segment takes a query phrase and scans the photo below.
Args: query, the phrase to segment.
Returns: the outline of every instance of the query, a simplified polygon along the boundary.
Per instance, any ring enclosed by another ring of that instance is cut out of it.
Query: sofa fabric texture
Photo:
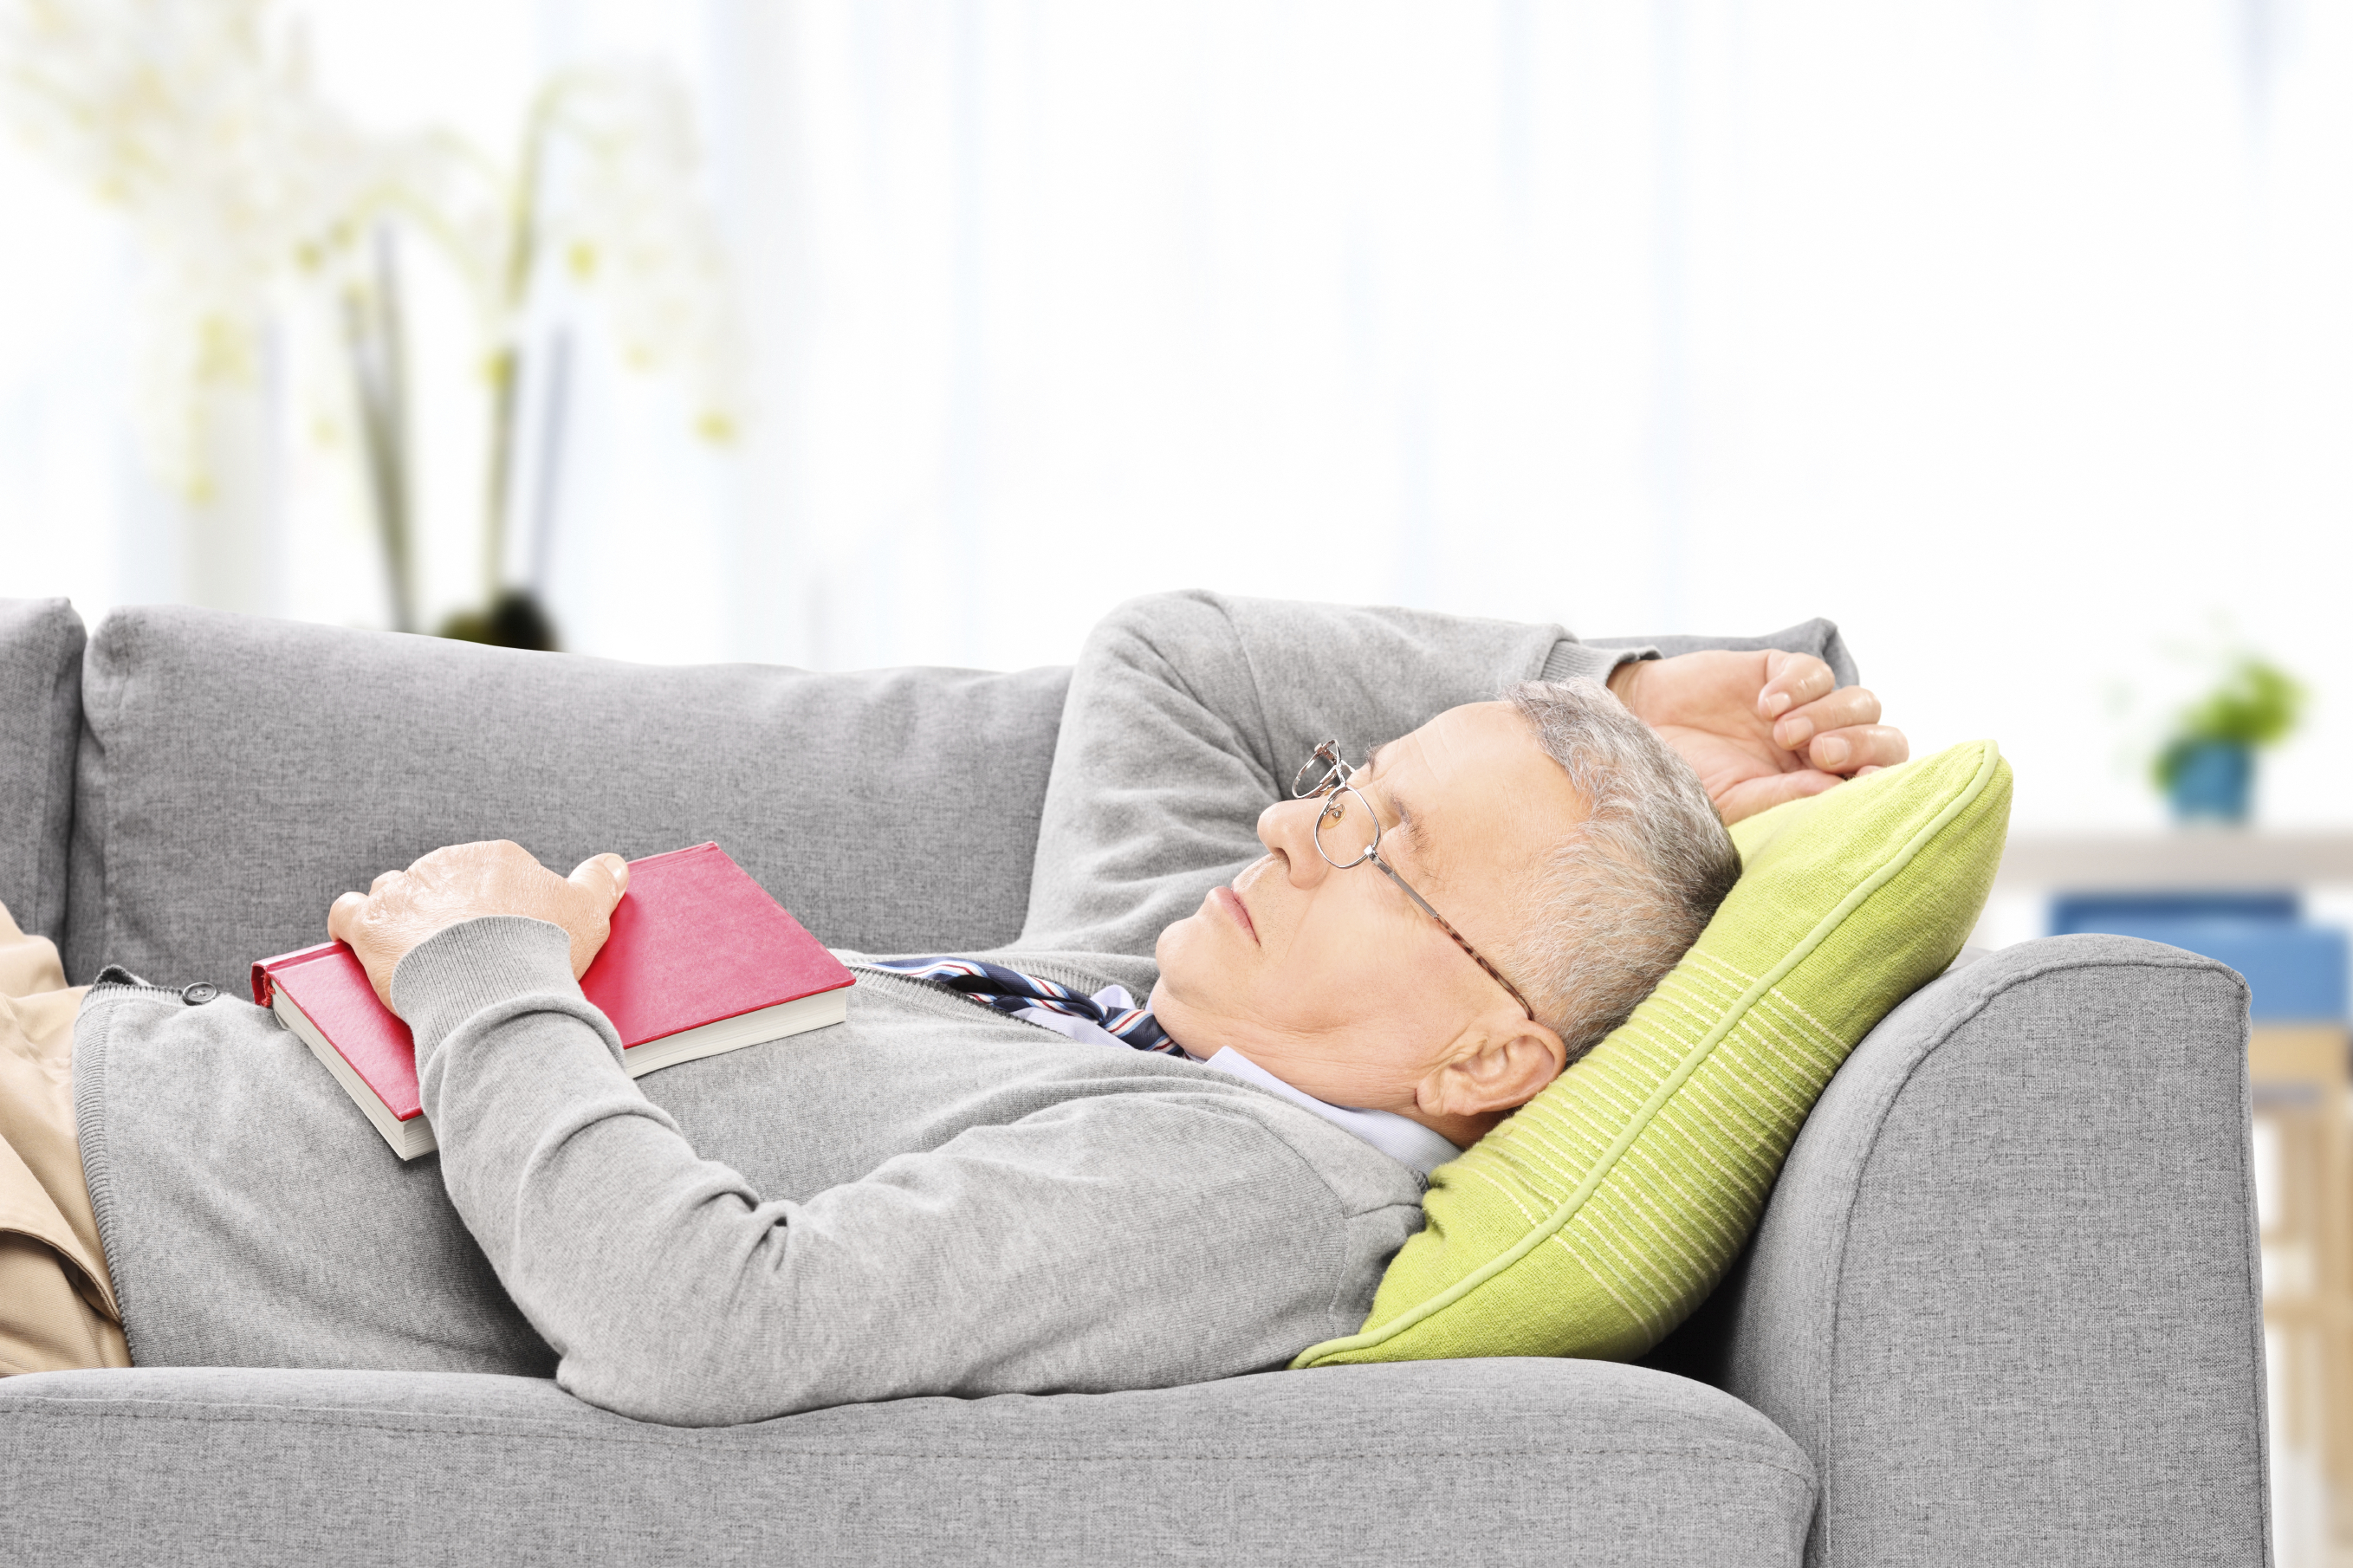
[[[2068,935],[2005,948],[1956,971],[1894,1012],[1840,1072],[1795,1144],[1743,1274],[1718,1292],[1721,1361],[1696,1368],[1773,1417],[1818,1461],[1824,1489],[1810,1561],[1816,1568],[2042,1563],[2224,1564],[2268,1562],[2265,1398],[2245,1058],[2246,987],[2214,961],[2128,938]]]
[[[0,599],[0,895],[23,931],[57,940],[63,936],[68,896],[68,853],[74,805],[75,753],[81,720],[80,688],[85,635],[79,617],[65,599]]]
[[[11,1533],[85,1568],[146,1568],[168,1541],[171,1562],[257,1568],[385,1568],[419,1563],[759,1565],[958,1563],[1055,1568],[1171,1563],[1428,1565],[1572,1561],[1581,1565],[1797,1568],[1813,1502],[1810,1463],[1769,1421],[1716,1390],[1647,1370],[1577,1361],[1495,1361],[1280,1373],[1166,1391],[972,1400],[921,1399],[814,1412],[749,1426],[693,1431],[643,1426],[586,1407],[538,1381],[443,1375],[216,1371],[46,1374],[0,1384],[0,1511]]]
[[[249,618],[185,607],[141,607],[111,614],[89,647],[71,868],[72,910],[63,951],[69,980],[86,984],[105,963],[176,985],[201,980],[240,994],[254,959],[317,942],[332,899],[442,845],[505,837],[563,869],[608,848],[632,858],[713,839],[828,942],[877,952],[972,950],[1008,942],[1019,930],[1068,671],[1050,668],[1004,675],[921,668],[838,676],[753,666],[649,667]]]

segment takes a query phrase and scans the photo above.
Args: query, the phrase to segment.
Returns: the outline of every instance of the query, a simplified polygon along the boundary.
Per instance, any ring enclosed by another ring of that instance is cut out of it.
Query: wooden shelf
[[[2233,829],[2210,829],[2129,834],[2012,835],[1995,884],[1998,891],[2020,892],[2036,889],[2229,889],[2293,888],[2326,883],[2353,883],[2353,834]]]

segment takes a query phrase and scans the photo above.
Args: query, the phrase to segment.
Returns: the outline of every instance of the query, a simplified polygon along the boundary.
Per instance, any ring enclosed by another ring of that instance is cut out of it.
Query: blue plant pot
[[[2249,818],[2253,766],[2253,748],[2238,742],[2209,742],[2189,748],[2168,792],[2176,819],[2185,822],[2202,820],[2242,825]]]

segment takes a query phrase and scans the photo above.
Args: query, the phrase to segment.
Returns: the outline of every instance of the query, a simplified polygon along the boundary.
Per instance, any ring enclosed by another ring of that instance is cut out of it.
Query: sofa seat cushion
[[[1715,1388],[1645,1369],[1585,1361],[1494,1360],[1279,1373],[1168,1390],[1096,1395],[927,1398],[824,1410],[747,1426],[688,1430],[639,1424],[584,1405],[541,1380],[471,1375],[202,1369],[54,1373],[0,1382],[0,1510],[12,1542],[38,1544],[47,1563],[148,1563],[165,1542],[173,1562],[251,1564],[768,1563],[1105,1564],[1164,1562],[1367,1563],[1799,1564],[1815,1502],[1815,1473],[1795,1444],[1763,1416]]]
[[[152,605],[115,611],[92,637],[86,663],[67,972],[81,983],[109,962],[172,985],[202,980],[240,995],[253,961],[321,941],[332,898],[445,844],[509,837],[561,871],[605,849],[635,858],[714,839],[825,943],[875,952],[981,949],[1010,941],[1020,930],[1068,670],[1000,675],[924,668],[833,675],[758,666],[652,667]]]

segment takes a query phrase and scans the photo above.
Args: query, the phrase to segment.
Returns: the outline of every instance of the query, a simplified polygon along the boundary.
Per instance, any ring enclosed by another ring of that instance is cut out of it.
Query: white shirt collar
[[[1459,1157],[1461,1151],[1440,1134],[1408,1118],[1391,1112],[1337,1106],[1314,1098],[1287,1083],[1229,1047],[1207,1059],[1205,1065],[1278,1094],[1428,1176],[1438,1166]]]

